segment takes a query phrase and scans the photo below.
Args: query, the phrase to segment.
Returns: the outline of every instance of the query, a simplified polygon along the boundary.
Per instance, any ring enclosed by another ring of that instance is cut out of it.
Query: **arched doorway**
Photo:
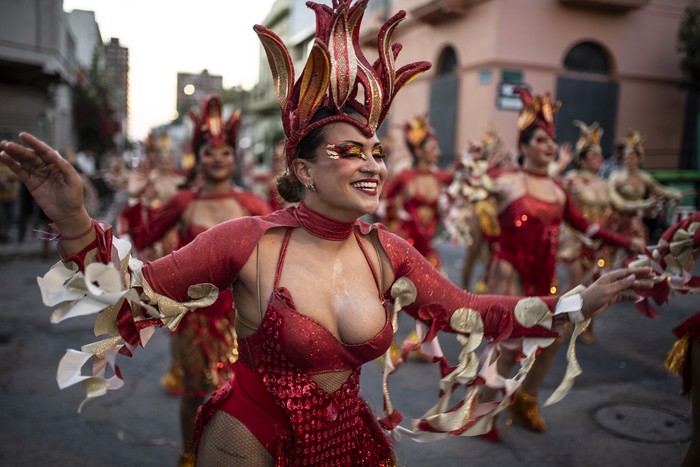
[[[579,131],[573,124],[573,120],[580,120],[587,124],[597,121],[604,130],[601,146],[606,157],[611,154],[615,137],[619,84],[613,77],[612,58],[606,49],[600,44],[590,41],[582,41],[570,48],[563,60],[565,72],[557,81],[557,97],[563,104],[556,118],[557,139],[561,142],[568,141],[575,143],[579,135]]]
[[[442,50],[437,61],[437,72],[430,84],[429,120],[435,131],[442,150],[442,155],[439,162],[439,166],[446,167],[452,164],[456,158],[455,143],[459,89],[459,76],[456,72],[458,68],[458,61],[456,52],[450,45]]]

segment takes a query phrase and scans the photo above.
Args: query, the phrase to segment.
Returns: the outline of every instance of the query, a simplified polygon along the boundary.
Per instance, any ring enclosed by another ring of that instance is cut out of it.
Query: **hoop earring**
[[[309,190],[313,192],[315,192],[317,191],[315,186],[312,181],[311,183],[305,184],[305,187]]]

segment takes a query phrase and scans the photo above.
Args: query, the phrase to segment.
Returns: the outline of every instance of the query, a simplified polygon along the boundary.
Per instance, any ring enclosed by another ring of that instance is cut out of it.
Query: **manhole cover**
[[[595,425],[607,432],[621,438],[634,441],[653,444],[673,444],[686,442],[690,440],[692,435],[691,423],[687,417],[663,408],[641,403],[614,403],[601,406],[594,410],[591,417]]]

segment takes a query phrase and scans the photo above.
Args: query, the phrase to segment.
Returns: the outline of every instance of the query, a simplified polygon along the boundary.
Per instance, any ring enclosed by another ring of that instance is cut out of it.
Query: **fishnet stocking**
[[[323,373],[312,375],[311,377],[317,385],[327,393],[333,393],[339,389],[348,379],[352,372],[351,370],[346,371],[327,373]]]
[[[225,412],[217,411],[208,422],[201,439],[197,453],[197,467],[243,466],[248,467],[271,467],[275,466],[275,460],[264,447],[244,425],[238,420]]]

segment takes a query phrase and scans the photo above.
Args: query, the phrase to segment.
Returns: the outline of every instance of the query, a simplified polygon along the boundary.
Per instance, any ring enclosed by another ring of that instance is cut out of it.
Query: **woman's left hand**
[[[563,170],[565,168],[570,164],[573,159],[573,145],[569,142],[565,142],[560,146],[558,156],[558,163],[559,167]]]
[[[636,300],[638,297],[634,290],[648,289],[652,288],[653,284],[652,279],[655,275],[650,267],[643,267],[641,268],[625,268],[609,272],[603,275],[584,291],[581,294],[583,302],[582,308],[582,312],[585,318],[590,318],[600,313],[607,307],[612,304],[625,300]]]
[[[54,149],[42,141],[28,133],[22,132],[20,137],[24,145],[6,141],[0,142],[0,160],[9,167],[25,185],[39,206],[50,220],[55,222],[60,232],[65,235],[73,233],[70,228],[75,227],[75,231],[84,231],[89,218],[83,205],[83,185],[80,176],[70,163],[66,160]]]

